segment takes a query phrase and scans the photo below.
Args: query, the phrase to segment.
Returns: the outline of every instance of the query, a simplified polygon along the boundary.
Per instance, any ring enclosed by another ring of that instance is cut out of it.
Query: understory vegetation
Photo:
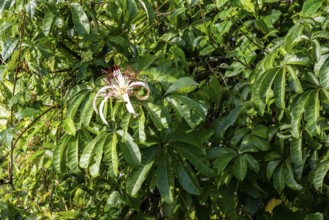
[[[0,219],[146,219],[190,219],[194,220],[227,219],[289,219],[320,220],[329,218],[329,98],[329,6],[326,0],[100,0],[89,1],[80,0],[0,0],[0,46],[1,50],[0,87]],[[128,93],[112,86],[116,79],[112,72],[120,70],[124,76],[139,83],[130,85]],[[99,89],[110,84],[105,94],[98,94]]]

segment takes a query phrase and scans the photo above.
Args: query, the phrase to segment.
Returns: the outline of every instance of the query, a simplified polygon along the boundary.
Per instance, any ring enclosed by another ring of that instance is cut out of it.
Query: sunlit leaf
[[[72,19],[75,27],[78,34],[82,36],[86,35],[90,33],[90,26],[88,18],[86,14],[83,9],[79,3],[73,3],[71,4],[72,8]]]
[[[318,11],[321,6],[323,2],[323,0],[306,0],[304,4],[301,12],[301,16],[306,17],[310,17],[314,16],[314,14]]]
[[[167,95],[174,92],[183,93],[188,93],[192,91],[197,88],[198,84],[192,79],[188,77],[184,77],[179,79],[170,86],[167,90],[164,95]]]
[[[1,40],[2,44],[2,50],[1,52],[2,60],[5,61],[9,58],[10,58],[13,53],[15,50],[18,44],[19,40],[14,38],[9,37],[2,41]]]

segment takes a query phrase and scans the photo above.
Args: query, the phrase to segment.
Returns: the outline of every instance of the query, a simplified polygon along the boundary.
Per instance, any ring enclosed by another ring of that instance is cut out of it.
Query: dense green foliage
[[[329,219],[329,179],[327,175],[329,164],[329,33],[329,2],[322,0],[231,0],[160,0],[156,1],[146,0],[71,1],[65,0],[0,0],[0,38],[1,44],[0,95],[0,219],[228,219]],[[138,116],[130,115],[121,99],[109,99],[103,108],[109,125],[105,125],[93,109],[93,100],[97,91],[103,86],[107,68],[119,64],[122,70],[131,68],[140,80],[147,82],[151,90],[149,99],[142,101],[132,96],[131,101]]]

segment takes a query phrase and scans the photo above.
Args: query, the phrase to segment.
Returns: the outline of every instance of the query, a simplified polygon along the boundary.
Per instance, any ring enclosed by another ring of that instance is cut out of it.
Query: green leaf
[[[72,8],[71,12],[72,14],[72,19],[77,32],[79,35],[84,36],[90,33],[90,26],[88,18],[86,14],[83,9],[79,3],[73,3],[71,4]]]
[[[237,154],[234,150],[230,149],[226,149],[223,151],[222,149],[221,151],[217,158],[214,162],[213,165],[216,170],[217,168],[217,173],[219,173],[223,172],[226,167],[230,162],[233,158],[237,156]]]
[[[145,117],[143,109],[140,114],[140,116],[138,120],[138,133],[139,141],[142,143],[146,141],[145,126]]]
[[[314,213],[306,215],[303,219],[304,220],[323,220],[324,218],[323,219],[323,214],[318,212],[316,213]]]
[[[42,24],[42,30],[45,36],[48,36],[52,26],[54,20],[56,16],[50,11],[48,11],[43,19]]]
[[[285,181],[283,169],[283,165],[281,163],[275,170],[273,174],[273,183],[274,187],[277,191],[277,192],[281,193],[284,190],[285,186]]]
[[[251,0],[240,0],[241,4],[243,5],[243,9],[244,9],[250,12],[255,13],[255,7],[252,2]]]
[[[74,119],[74,117],[78,109],[82,102],[85,98],[86,96],[89,92],[85,90],[79,93],[79,94],[75,96],[69,101],[67,109],[66,116],[68,118]]]
[[[95,145],[103,145],[107,135],[109,134],[106,132],[102,132],[102,133],[96,136],[93,140],[89,142],[83,150],[80,159],[79,164],[81,168],[87,168],[93,152],[95,147],[99,148],[100,147]]]
[[[242,154],[235,159],[233,167],[233,173],[236,178],[240,181],[243,181],[246,176],[247,172],[248,164],[247,166],[247,161],[245,157],[244,158]]]
[[[124,0],[125,8],[124,6],[125,14],[125,21],[129,21],[135,17],[137,13],[137,5],[135,0]]]
[[[292,129],[291,132],[293,136],[293,137],[298,138],[300,137],[300,126],[301,120],[303,116],[304,111],[304,107],[309,97],[309,94],[311,93],[304,93],[303,95],[297,96],[291,105],[290,116],[291,114],[291,125]]]
[[[12,128],[8,128],[3,130],[0,132],[0,143],[6,145],[4,146],[8,146],[8,147],[12,145],[13,138],[14,134],[14,129]]]
[[[323,89],[329,90],[329,59],[327,59],[323,64],[320,69],[319,72],[320,86],[321,84],[322,88],[325,88]]]
[[[40,112],[40,110],[39,109],[31,108],[26,108],[19,110],[15,115],[17,119],[23,119],[27,117],[29,117],[30,118],[35,116],[39,114]]]
[[[111,153],[112,165],[113,171],[116,177],[118,174],[118,162],[117,145],[117,137],[116,133],[113,133],[113,135],[112,139],[110,143],[111,149]]]
[[[6,37],[3,41],[2,39],[2,53],[1,51],[2,60],[5,61],[9,58],[10,58],[13,53],[15,50],[18,44],[19,40],[15,38],[10,37]]]
[[[89,167],[89,171],[92,177],[96,177],[99,176],[100,172],[100,164],[102,159],[105,142],[109,134],[107,132],[107,135],[106,135],[95,144],[95,146],[92,151],[90,160],[92,164]]]
[[[251,134],[249,134],[243,137],[240,147],[240,148],[242,152],[256,152],[259,150],[263,151],[267,151],[269,149],[269,145],[267,141],[267,140]]]
[[[303,5],[303,7],[300,15],[303,17],[315,17],[313,16],[317,14],[316,13],[322,5],[323,4],[323,0],[306,0]]]
[[[285,108],[285,103],[286,85],[286,75],[285,68],[282,68],[282,71],[279,71],[274,81],[274,87],[273,89],[275,97],[276,95],[275,103],[278,108],[282,110],[286,109]]]
[[[216,48],[212,45],[209,45],[207,46],[200,51],[200,55],[203,56],[205,56],[213,52]]]
[[[307,103],[305,106],[305,119],[307,122],[307,127],[310,133],[314,135],[319,134],[320,132],[320,128],[318,124],[317,125],[317,121],[320,115],[320,106],[319,95],[319,91],[317,88],[317,90],[310,92],[309,98]]]
[[[191,92],[197,88],[198,84],[198,83],[194,81],[194,80],[189,77],[184,77],[179,79],[170,86],[167,90],[164,95],[165,96],[169,94],[174,92],[183,93],[187,93]]]
[[[292,138],[290,145],[290,155],[294,164],[298,166],[302,165],[303,161],[302,143],[302,139],[300,138]]]
[[[143,158],[143,165],[137,169],[133,170],[131,174],[129,176],[127,182],[127,189],[128,193],[132,196],[135,196],[138,192],[142,186],[143,183],[146,179],[148,175],[148,174],[152,167],[155,159],[156,153],[156,151],[152,149],[152,150],[148,152],[146,156],[148,158]]]
[[[61,172],[64,159],[64,153],[66,149],[67,145],[67,143],[72,136],[66,135],[64,135],[61,139],[55,146],[53,154],[53,158],[52,162],[57,172]]]
[[[311,60],[309,56],[302,54],[292,54],[294,55],[287,54],[284,59],[284,63],[287,65],[288,64],[292,65],[296,65],[309,66],[311,64]]]
[[[182,95],[171,95],[170,97],[181,102],[181,103],[185,105],[191,110],[194,112],[203,119],[205,119],[207,111],[206,110],[204,106],[200,103],[189,98],[189,97]]]
[[[291,73],[287,75],[287,78],[290,86],[293,90],[294,91],[299,94],[301,94],[303,92],[303,88],[302,87],[299,79],[296,73],[296,72],[292,66],[288,65],[285,66],[285,67],[288,73]]]
[[[249,154],[243,154],[242,156],[247,160],[248,166],[249,167],[254,171],[257,173],[258,173],[260,169],[258,161],[252,156]]]
[[[298,38],[301,34],[304,28],[304,25],[300,23],[296,23],[292,28],[291,27],[285,37],[285,40],[284,45],[285,49],[289,54],[295,45],[294,40]]]
[[[317,167],[315,168],[314,173],[313,184],[316,190],[318,190],[323,187],[323,182],[329,169],[329,160],[327,159],[322,161],[321,161]]]
[[[281,162],[281,160],[274,160],[270,161],[267,165],[266,171],[266,175],[267,179],[270,179],[272,176],[274,172],[278,166]]]
[[[78,173],[80,172],[79,165],[79,161],[78,156],[79,150],[78,145],[79,147],[79,140],[77,136],[76,137],[72,137],[68,140],[67,144],[66,157],[67,164],[70,170],[74,173]]]
[[[4,11],[10,8],[12,1],[13,0],[1,0],[0,3],[0,15],[2,15]]]
[[[229,115],[225,116],[226,117],[221,117],[217,120],[215,121],[216,125],[215,130],[215,135],[216,137],[224,135],[225,132],[227,128],[233,125],[236,121],[241,112],[250,104],[246,103],[245,103],[234,108],[234,109],[230,111]]]
[[[159,106],[155,105],[152,103],[148,102],[146,108],[150,115],[151,119],[153,123],[159,131],[160,130],[161,130],[168,127],[168,123],[166,118],[167,117],[163,116],[162,110]]]
[[[139,0],[139,2],[143,7],[145,11],[148,18],[150,24],[152,24],[154,22],[155,16],[155,12],[148,0]]]
[[[160,154],[157,160],[156,180],[156,184],[160,193],[162,197],[166,203],[173,203],[174,201],[174,179],[171,168],[171,158],[167,153],[163,152],[163,154]]]
[[[76,132],[75,125],[74,126],[74,121],[70,118],[66,118],[63,122],[63,127],[66,133],[72,136],[75,136]]]
[[[285,182],[287,185],[289,187],[294,190],[301,190],[303,188],[300,184],[296,182],[293,171],[291,164],[287,161],[286,160],[283,164],[283,173],[285,181]]]
[[[216,175],[215,174],[214,170],[209,167],[208,161],[205,154],[200,148],[192,146],[187,146],[183,144],[178,145],[180,146],[175,146],[180,153],[181,153],[183,157],[187,158],[188,160],[199,172],[208,177],[212,177]]]
[[[141,161],[141,153],[138,146],[134,141],[133,137],[128,133],[123,132],[125,131],[120,130],[116,132],[118,134],[123,138],[123,142],[125,142],[125,147],[123,146],[121,147],[124,157],[130,165],[134,167],[138,167],[140,165]]]
[[[201,195],[202,191],[202,190],[194,172],[190,166],[186,163],[180,160],[175,160],[174,167],[177,177],[178,180],[183,189],[187,191],[189,193],[193,195]]]
[[[270,96],[270,92],[272,85],[274,81],[274,80],[279,72],[281,73],[283,70],[283,68],[279,67],[274,67],[276,68],[271,68],[271,69],[264,73],[264,75],[266,75],[263,79],[263,76],[261,79],[262,81],[260,85],[259,92],[259,96],[261,99],[266,97],[265,101],[267,104]],[[256,87],[256,82],[255,85]]]
[[[89,125],[89,124],[94,113],[94,111],[92,105],[95,93],[90,93],[86,102],[85,102],[81,111],[81,117],[80,115],[81,121],[81,123],[84,125]]]

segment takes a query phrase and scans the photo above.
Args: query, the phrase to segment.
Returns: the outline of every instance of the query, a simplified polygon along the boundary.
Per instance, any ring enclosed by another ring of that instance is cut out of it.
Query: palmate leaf
[[[237,211],[238,199],[238,195],[236,191],[236,185],[231,183],[229,186],[223,186],[218,189],[219,199],[219,204],[221,209],[229,219],[238,219]]]
[[[233,173],[236,178],[240,181],[243,181],[246,176],[248,167],[246,158],[242,155],[240,155],[235,159],[233,167]]]
[[[284,47],[287,52],[290,53],[296,43],[294,43],[294,40],[298,38],[301,35],[304,28],[304,25],[300,23],[296,23],[292,28],[291,27],[285,37]]]
[[[72,136],[68,135],[64,135],[61,139],[56,145],[54,149],[53,155],[53,159],[52,162],[56,170],[56,171],[60,172],[62,171],[63,163],[64,159],[65,161],[64,155],[65,149],[66,151],[67,143]]]
[[[319,72],[320,84],[322,88],[328,90],[329,88],[329,57],[323,64],[320,69]]]
[[[329,169],[329,159],[327,159],[322,161],[318,164],[318,165],[313,172],[314,172],[314,174],[313,181],[312,181],[314,186],[316,190],[319,190],[323,185],[324,179]]]
[[[164,152],[163,152],[158,156],[157,161],[156,180],[156,184],[161,195],[165,202],[169,203],[173,203],[174,201],[174,179],[171,167],[171,158],[168,153]]]
[[[168,122],[166,117],[164,116],[163,111],[160,107],[154,104],[149,102],[148,104],[147,102],[147,106],[145,106],[150,115],[151,119],[153,123],[156,127],[157,129],[161,130],[168,127]]]
[[[192,168],[185,162],[181,160],[177,159],[173,160],[174,163],[173,163],[176,175],[179,182],[183,189],[187,191],[189,193],[193,195],[200,195],[202,192],[202,190],[194,172]]]
[[[301,190],[303,188],[295,179],[292,167],[290,163],[287,160],[283,162],[283,175],[286,183],[288,187],[294,190]]]
[[[265,103],[268,103],[268,101],[270,97],[270,91],[273,83],[278,73],[282,74],[283,68],[279,67],[274,67],[276,68],[272,68],[264,73],[265,77],[262,77],[260,78],[261,82],[259,86],[259,95],[260,99],[266,98],[265,99]],[[257,83],[255,83],[255,87]],[[281,86],[278,88],[282,88]],[[280,81],[279,83],[281,83]]]
[[[282,163],[278,165],[275,170],[273,174],[273,183],[274,187],[277,191],[277,192],[281,193],[284,190],[285,186],[285,180],[283,171],[283,167]]]
[[[81,110],[80,118],[80,122],[84,125],[89,125],[89,124],[94,113],[94,111],[90,109],[94,108],[92,106],[92,105],[95,93],[89,93],[87,100],[84,104]]]
[[[50,31],[53,24],[53,22],[56,16],[50,11],[48,11],[45,15],[45,16],[42,23],[42,30],[45,36],[48,36]]]
[[[248,107],[252,104],[249,102],[247,102],[238,106],[237,106],[232,110],[230,112],[227,116],[223,117],[221,117],[215,121],[215,137],[222,136],[223,136],[228,127],[232,126],[236,121],[240,114],[242,112]]]
[[[292,129],[291,132],[293,136],[293,137],[298,138],[300,135],[300,127],[301,119],[302,119],[305,108],[304,107],[309,97],[310,92],[307,92],[302,95],[298,96],[297,96],[291,105],[290,116],[291,114],[291,125]]]
[[[188,77],[184,77],[179,79],[170,86],[167,90],[164,95],[166,96],[167,95],[174,92],[183,93],[188,93],[192,91],[197,88],[198,84],[197,82],[196,82],[192,79]]]
[[[78,159],[79,150],[78,145],[79,147],[79,140],[78,136],[74,137],[71,137],[68,141],[67,143],[66,156],[67,165],[71,171],[75,173],[79,173],[80,172],[79,167],[79,157]]]
[[[213,164],[214,168],[217,169],[217,173],[221,173],[233,159],[234,158],[237,156],[237,152],[229,148],[219,148],[217,153],[216,154],[218,155],[213,155],[218,158],[216,158]]]
[[[275,101],[276,106],[280,109],[283,110],[285,109],[285,103],[286,85],[286,75],[285,68],[282,68],[282,71],[279,71],[274,81],[274,95],[276,96]]]
[[[147,16],[150,23],[153,23],[155,18],[155,12],[153,8],[149,2],[148,0],[139,0],[139,2],[143,7],[145,11]]]
[[[138,192],[142,186],[143,183],[146,179],[154,163],[158,147],[157,147],[150,149],[144,153],[143,158],[142,166],[132,171],[132,172],[129,176],[127,182],[127,189],[128,193],[132,196],[135,196]]]
[[[122,141],[126,144],[120,146],[124,157],[129,164],[134,167],[138,167],[140,165],[141,161],[141,153],[138,146],[134,141],[133,137],[128,133],[126,133],[122,130],[115,132],[122,137]]]
[[[205,106],[198,102],[193,100],[186,96],[182,95],[172,95],[168,97],[167,98],[167,99],[171,104],[180,116],[183,117],[188,124],[192,128],[196,127],[201,121],[205,119],[206,114],[206,110]]]
[[[66,116],[68,118],[74,119],[74,117],[79,107],[87,95],[88,95],[89,91],[85,90],[84,90],[79,93],[79,94],[75,96],[69,101],[67,109]]]
[[[94,149],[95,148],[99,149],[102,146],[103,146],[106,138],[109,134],[108,132],[103,132],[98,135],[91,141],[87,144],[85,148],[84,148],[80,158],[79,164],[81,168],[87,168],[89,164],[89,162],[93,153]],[[101,145],[101,146],[95,146],[97,145]]]
[[[2,60],[5,61],[12,55],[16,48],[18,44],[19,40],[15,38],[7,37],[2,42],[2,53],[1,51]]]
[[[306,106],[305,107],[305,119],[307,122],[307,127],[310,133],[314,135],[319,134],[320,130],[320,128],[318,124],[317,125],[317,121],[320,115],[320,104],[319,95],[319,91],[317,88],[317,90],[310,92],[309,98]]]
[[[302,165],[303,161],[302,143],[302,138],[292,138],[290,145],[290,155],[294,164],[297,166],[298,166]]]
[[[290,65],[286,65],[285,67],[286,71],[290,74],[287,74],[287,79],[289,83],[289,84],[293,91],[299,94],[301,94],[303,92],[303,88],[302,87],[299,79],[294,68]]]
[[[310,17],[314,16],[314,15],[319,9],[323,3],[323,0],[306,0],[303,6],[302,10],[300,14],[303,17]]]
[[[90,160],[92,164],[89,167],[89,171],[92,177],[96,177],[99,175],[100,169],[100,164],[102,160],[103,153],[103,149],[105,144],[105,142],[109,134],[107,134],[95,144],[95,146],[92,151]]]
[[[182,143],[183,144],[175,144],[175,148],[181,153],[183,157],[187,158],[190,163],[201,173],[206,176],[211,177],[215,176],[215,172],[214,171],[209,165],[205,154],[201,149],[201,148],[193,146],[187,146]]]
[[[75,27],[78,34],[82,36],[86,35],[90,33],[90,26],[88,18],[86,14],[83,9],[79,3],[73,3],[71,4],[72,8],[72,19]]]

